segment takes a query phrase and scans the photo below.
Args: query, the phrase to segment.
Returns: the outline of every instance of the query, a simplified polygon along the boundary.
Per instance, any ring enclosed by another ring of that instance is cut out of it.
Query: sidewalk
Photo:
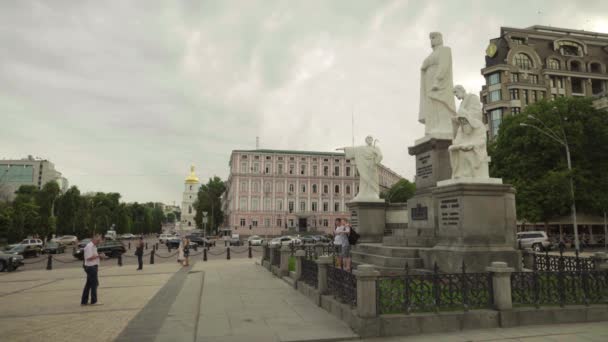
[[[86,338],[91,341],[113,341],[127,324],[172,276],[179,269],[174,263],[161,265],[145,265],[143,271],[136,271],[134,267],[102,266],[99,273],[100,286],[98,290],[98,296],[101,306],[80,306],[80,299],[85,280],[85,273],[81,267],[62,269],[4,273],[0,277],[0,335],[6,341],[35,341],[43,339],[53,341],[82,341],[85,334],[91,334]]]
[[[274,276],[250,259],[234,259],[229,261],[197,262],[187,275],[184,284],[159,332],[156,341],[199,341],[203,342],[228,341],[258,341],[262,342],[283,341],[304,341],[345,340],[358,338],[350,328],[343,322],[320,308],[284,282]]]
[[[509,342],[519,341],[524,342],[553,342],[557,341],[572,342],[603,342],[608,341],[608,325],[604,322],[596,322],[594,323],[587,323],[552,325],[528,326],[509,328],[505,328],[464,331],[449,333],[418,335],[416,336],[373,338],[360,340],[367,342],[470,342],[476,341]]]

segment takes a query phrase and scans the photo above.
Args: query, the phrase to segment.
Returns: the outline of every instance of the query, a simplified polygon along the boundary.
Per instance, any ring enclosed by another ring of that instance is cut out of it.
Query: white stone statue
[[[420,102],[419,115],[419,122],[425,123],[425,136],[429,136],[439,138],[450,139],[453,135],[452,118],[455,112],[455,102],[453,96],[452,56],[450,47],[443,46],[443,39],[441,33],[437,32],[433,32],[429,34],[433,51],[424,61],[421,67]]]
[[[354,159],[357,170],[359,174],[359,192],[352,202],[379,202],[383,201],[379,196],[380,191],[379,186],[379,165],[383,157],[379,148],[375,146],[374,140],[372,136],[367,136],[365,140],[366,144],[362,146],[337,148],[345,152],[345,157],[349,159]]]
[[[453,88],[453,94],[461,101],[457,114],[453,119],[455,134],[452,144],[449,148],[450,159],[452,170],[452,179],[468,178],[483,179],[489,179],[489,159],[486,148],[486,128],[482,120],[482,107],[478,96],[473,94],[467,94],[465,90],[460,84]]]

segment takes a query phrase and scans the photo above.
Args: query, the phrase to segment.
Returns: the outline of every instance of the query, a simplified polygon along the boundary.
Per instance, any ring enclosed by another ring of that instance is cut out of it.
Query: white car
[[[43,246],[43,244],[42,240],[38,239],[25,239],[20,242],[20,245],[31,246],[35,246],[42,250]]]
[[[78,241],[78,239],[76,236],[70,235],[66,235],[58,237],[57,237],[51,240],[65,246],[68,245],[77,245]]]
[[[159,237],[159,241],[161,244],[165,244],[168,240],[176,238],[175,237],[175,235],[171,234],[161,234]]]
[[[262,244],[264,240],[259,236],[256,235],[252,236],[247,239],[248,243],[252,246],[258,246],[262,245]]]
[[[137,236],[134,236],[136,235],[129,233],[125,233],[127,234],[124,234],[119,238],[129,240],[137,238]]]
[[[288,245],[292,244],[299,245],[301,244],[301,240],[297,238],[289,236],[283,236],[281,237],[272,239],[269,244],[269,245],[273,246],[274,245]]]

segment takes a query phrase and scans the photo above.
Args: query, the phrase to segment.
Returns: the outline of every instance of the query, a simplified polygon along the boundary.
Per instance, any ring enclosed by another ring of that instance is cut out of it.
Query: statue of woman
[[[381,201],[379,194],[379,176],[378,167],[383,157],[379,148],[375,146],[373,136],[367,136],[365,140],[366,144],[362,146],[337,148],[337,150],[344,150],[346,159],[354,159],[357,170],[359,174],[359,191],[357,195],[353,200],[355,202],[376,202]]]

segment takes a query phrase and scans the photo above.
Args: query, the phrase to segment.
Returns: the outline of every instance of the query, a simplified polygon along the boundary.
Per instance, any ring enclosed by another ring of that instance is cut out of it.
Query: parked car
[[[43,251],[43,253],[51,254],[55,254],[64,253],[65,251],[65,246],[58,242],[54,241],[50,241],[44,246]]]
[[[544,231],[528,231],[524,232],[520,232],[516,235],[518,246],[523,249],[528,248],[532,248],[536,252],[540,252],[545,250],[549,250],[552,248],[552,244],[549,239],[547,235]]]
[[[288,245],[292,244],[297,245],[301,245],[302,241],[298,238],[290,236],[283,236],[281,237],[275,238],[270,241],[269,245]]]
[[[12,266],[13,270],[15,270],[19,267],[23,265],[23,258],[21,255],[11,254],[3,252],[0,252],[0,272],[7,270],[7,269],[9,265],[9,261],[12,257]]]
[[[41,249],[36,245],[29,245],[19,244],[6,253],[16,255],[20,255],[24,258],[31,257],[38,257],[41,253]]]
[[[37,247],[39,251],[41,251],[43,247],[43,241],[40,239],[24,239],[19,243],[20,245],[33,246]]]
[[[78,244],[78,240],[76,236],[70,235],[66,235],[58,237],[57,237],[51,240],[52,241],[57,242],[62,245],[65,246],[69,245],[74,246],[76,246]]]
[[[302,244],[316,244],[316,240],[311,236],[303,236],[298,239],[300,239]]]
[[[249,245],[250,244],[252,246],[261,246],[264,240],[260,236],[254,235],[252,236],[250,236],[247,240]]]
[[[169,239],[175,238],[175,236],[171,234],[161,234],[159,238],[159,242],[162,244],[166,243]]]
[[[173,249],[177,249],[179,246],[181,242],[181,238],[177,237],[172,237],[165,240],[165,245]]]
[[[126,253],[126,249],[122,243],[122,242],[115,240],[105,240],[97,245],[98,254],[104,254],[109,257],[116,257],[120,254]],[[78,259],[83,260],[84,256],[84,245],[82,248],[78,248],[73,254],[74,257]]]
[[[197,234],[196,235],[191,235],[185,236],[190,240],[190,244],[195,243],[199,246],[207,247],[211,246],[215,246],[215,241],[212,241],[208,239]]]
[[[126,240],[130,240],[138,238],[136,235],[130,233],[126,233],[126,234],[121,235],[120,239]]]
[[[238,246],[242,245],[242,242],[240,240],[239,234],[232,234],[232,235],[228,241],[230,246]]]
[[[325,236],[321,235],[313,235],[312,237],[315,241],[317,243],[330,243],[332,240],[329,238]]]

